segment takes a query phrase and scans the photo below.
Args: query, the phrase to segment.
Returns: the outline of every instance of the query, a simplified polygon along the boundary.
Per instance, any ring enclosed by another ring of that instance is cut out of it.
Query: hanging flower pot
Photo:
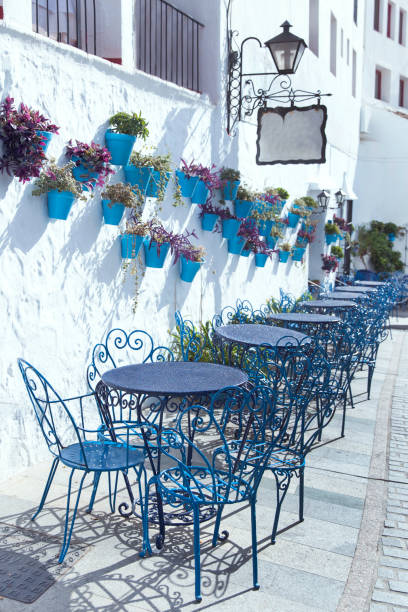
[[[274,236],[270,236],[270,235],[266,237],[266,241],[267,245],[270,249],[274,249],[276,245],[277,241],[277,240]]]
[[[152,167],[137,167],[132,164],[124,166],[125,180],[133,186],[137,186],[142,195],[146,195],[147,190],[150,182],[153,169]]]
[[[296,228],[297,225],[299,221],[300,217],[299,215],[291,212],[289,212],[288,215],[288,226],[291,228]]]
[[[57,190],[52,190],[47,193],[48,209],[49,217],[55,219],[66,220],[70,211],[75,198],[74,194],[68,191],[61,192]]]
[[[326,244],[328,245],[336,243],[339,237],[339,235],[337,234],[326,234],[325,236]]]
[[[160,195],[160,199],[164,199],[162,197],[167,187],[171,174],[170,172],[161,172],[156,170],[152,170],[150,180],[148,183],[146,190],[146,196],[149,197],[158,198]]]
[[[225,184],[223,188],[223,199],[232,201],[236,199],[237,195],[238,188],[240,184],[240,180],[233,180],[235,181],[228,180]]]
[[[239,200],[235,200],[235,215],[240,218],[248,218],[252,210],[254,203],[251,201]]]
[[[135,259],[140,251],[141,246],[143,242],[143,236],[138,235],[134,234],[124,234],[121,238],[121,254],[122,258],[127,259]]]
[[[214,228],[218,218],[218,214],[208,213],[204,213],[201,219],[201,221],[202,229],[206,231],[212,231]]]
[[[243,257],[249,257],[250,253],[251,253],[250,249],[244,249],[242,250],[240,255]]]
[[[98,178],[99,174],[90,170],[87,166],[81,162],[72,169],[72,173],[74,177],[78,182],[85,183],[89,183],[92,190]],[[71,160],[76,163],[81,159],[77,156],[73,155],[71,158]],[[88,192],[88,185],[83,185],[83,190]]]
[[[42,130],[36,130],[36,133],[42,138],[42,142],[38,145],[46,154],[46,152],[49,146],[53,133],[53,132],[46,131]]]
[[[195,176],[189,176],[180,170],[176,170],[175,174],[176,174],[178,182],[180,186],[181,193],[182,197],[191,198],[194,190],[199,180],[199,178]]]
[[[279,253],[279,261],[283,263],[287,263],[289,257],[290,251],[286,251],[280,250]]]
[[[259,232],[260,236],[268,237],[270,235],[274,222],[273,220],[260,220],[259,223]]]
[[[170,247],[170,243],[163,243],[159,245],[155,242],[150,242],[150,238],[146,237],[143,241],[144,250],[145,256],[145,263],[147,267],[158,268],[163,268],[164,262],[167,254]]]
[[[180,257],[180,278],[185,282],[191,283],[194,279],[197,273],[200,268],[202,262],[193,261],[185,258],[182,254]]]
[[[239,230],[241,224],[241,220],[228,218],[222,220],[222,237],[229,239],[236,237]]]
[[[112,204],[110,199],[102,199],[103,216],[105,224],[115,225],[119,225],[123,215],[125,207],[124,204],[116,203]]]
[[[261,253],[256,253],[255,256],[255,265],[258,267],[264,267],[266,263],[268,256],[267,254]]]
[[[136,141],[136,136],[128,134],[116,133],[111,130],[107,130],[105,134],[105,143],[111,155],[111,163],[114,165],[119,165],[124,166],[128,164],[133,147]]]
[[[207,187],[205,182],[200,179],[199,178],[192,193],[191,200],[192,204],[196,204],[203,205],[207,200],[210,191]]]
[[[393,233],[389,233],[388,235],[388,239],[390,242],[394,242],[395,240],[395,234]]]
[[[303,257],[305,252],[305,248],[301,247],[295,247],[293,248],[292,257],[293,261],[301,261]]]
[[[238,236],[235,236],[235,237],[228,239],[228,252],[232,254],[239,255],[240,255],[244,247],[246,241],[245,238],[242,238]]]

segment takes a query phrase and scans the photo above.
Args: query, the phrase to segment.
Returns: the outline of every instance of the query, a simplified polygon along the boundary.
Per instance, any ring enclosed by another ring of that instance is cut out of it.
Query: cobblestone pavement
[[[398,375],[393,392],[389,453],[388,492],[386,514],[380,548],[381,557],[379,561],[378,576],[373,593],[370,612],[389,612],[397,610],[408,610],[408,339],[405,335]]]

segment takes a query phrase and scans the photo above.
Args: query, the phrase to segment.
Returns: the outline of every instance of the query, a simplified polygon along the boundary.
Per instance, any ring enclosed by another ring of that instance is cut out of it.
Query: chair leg
[[[370,399],[370,396],[372,379],[374,371],[374,365],[369,365],[368,368],[367,390],[367,399]]]
[[[304,521],[304,467],[301,467],[299,473],[299,521],[302,522]]]
[[[193,506],[194,520],[194,546],[195,568],[195,597],[197,602],[201,602],[202,598],[201,593],[201,578],[200,555],[200,531],[199,510],[199,506]]]
[[[136,477],[138,482],[139,495],[142,520],[143,543],[141,552],[139,553],[142,558],[147,554],[145,553],[152,554],[152,550],[150,545],[148,531],[148,487],[147,483],[146,470],[142,464],[138,470],[135,468]],[[143,475],[144,481],[144,493],[143,493],[141,480]]]
[[[342,422],[341,435],[341,437],[344,437],[345,433],[346,412],[347,408],[347,391],[346,393],[343,402]]]
[[[254,497],[251,501],[251,525],[252,547],[252,555],[253,577],[253,586],[254,590],[259,590],[258,575],[257,545],[256,520],[256,500]]]
[[[277,504],[276,508],[275,515],[271,537],[271,543],[275,544],[276,540],[276,536],[279,520],[281,508],[283,502],[290,484],[292,473],[290,470],[278,469],[280,470],[272,470],[275,478],[276,483],[277,499]]]
[[[112,491],[112,486],[111,479],[112,473],[108,471],[108,475],[109,497],[109,501],[111,512],[114,513],[116,508],[116,501],[117,491],[119,472],[115,472],[114,475],[114,484],[113,489]]]
[[[355,408],[354,403],[354,401],[351,386],[351,380],[348,384],[348,389],[350,400],[352,410],[353,409]]]
[[[69,547],[73,529],[75,521],[78,508],[79,501],[82,489],[85,478],[89,472],[85,471],[80,481],[79,487],[71,521],[69,526],[70,502],[72,483],[72,479],[75,469],[72,469],[69,479],[68,491],[67,496],[67,502],[65,522],[63,543],[60,554],[58,562],[61,563],[63,562]]]
[[[214,548],[217,544],[219,539],[221,540],[225,540],[228,536],[229,535],[227,531],[223,531],[223,535],[221,538],[219,535],[219,529],[221,520],[222,512],[225,506],[221,505],[220,505],[218,509],[215,523],[212,541],[212,545]]]
[[[44,490],[39,506],[36,512],[31,518],[31,520],[35,520],[35,519],[41,511],[45,503],[50,488],[56,472],[57,468],[59,464],[59,458],[55,457],[52,463],[46,484]]]
[[[95,472],[94,477],[93,489],[92,492],[91,497],[87,511],[87,513],[91,513],[93,508],[98,487],[101,474],[101,472]]]

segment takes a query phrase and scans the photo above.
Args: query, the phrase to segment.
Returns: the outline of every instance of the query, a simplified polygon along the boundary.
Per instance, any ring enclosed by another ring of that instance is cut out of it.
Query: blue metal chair
[[[88,474],[93,474],[94,485],[89,505],[88,512],[92,510],[99,480],[102,473],[123,473],[127,476],[130,469],[135,472],[140,496],[145,495],[141,485],[142,475],[145,479],[144,456],[141,451],[132,447],[129,442],[132,429],[126,424],[117,424],[112,427],[110,439],[98,440],[101,423],[92,393],[63,400],[40,372],[23,359],[19,359],[18,364],[39,425],[49,450],[54,457],[42,497],[38,509],[31,519],[34,520],[42,510],[57,469],[60,462],[70,468],[67,497],[63,542],[59,558],[59,563],[63,562],[69,547],[84,481]],[[71,519],[70,521],[70,505],[73,475],[77,469],[82,473]],[[92,422],[91,427],[85,427],[85,422]],[[88,398],[92,400],[86,411]],[[145,552],[145,544],[141,553]]]
[[[217,514],[212,543],[217,544],[222,511],[226,505],[249,502],[251,507],[253,587],[259,589],[258,578],[256,523],[256,498],[263,471],[271,454],[285,434],[289,416],[289,408],[278,406],[275,393],[267,387],[257,386],[250,392],[235,387],[221,390],[213,395],[209,406],[195,405],[184,409],[178,416],[174,428],[164,430],[157,434],[158,445],[162,453],[167,456],[170,465],[149,480],[148,486],[157,488],[166,503],[183,506],[192,510],[194,519],[195,594],[197,601],[201,601],[200,566],[200,509],[216,506]],[[228,441],[224,433],[226,424],[222,422],[225,413],[224,409],[226,401],[246,409],[248,416],[245,429],[241,440]],[[147,519],[149,496],[146,496],[146,507],[144,515],[146,533],[148,529]]]

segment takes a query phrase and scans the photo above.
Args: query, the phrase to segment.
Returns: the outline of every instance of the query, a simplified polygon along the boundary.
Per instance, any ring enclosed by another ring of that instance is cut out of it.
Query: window
[[[350,61],[350,39],[347,39],[347,65],[349,65]]]
[[[352,55],[352,93],[353,97],[356,97],[356,80],[357,60],[357,55],[355,50],[353,48]]]
[[[382,75],[381,70],[377,69],[376,68],[375,75],[375,98],[381,100],[382,98]]]
[[[402,107],[407,108],[408,106],[408,79],[404,78],[405,77],[400,77],[399,84],[399,106]]]
[[[340,46],[340,51],[341,57],[343,57],[344,51],[344,33],[343,29],[341,29]]]
[[[394,12],[395,6],[392,2],[388,2],[387,9],[387,37],[390,38],[394,38]]]
[[[354,0],[353,13],[353,19],[355,24],[357,25],[358,21],[358,0]]]
[[[334,76],[336,75],[337,63],[337,20],[331,12],[330,35],[330,70]]]
[[[309,47],[312,52],[317,56],[319,55],[319,0],[309,0]]]
[[[374,30],[378,31],[379,33],[381,30],[381,0],[374,0]]]
[[[405,46],[405,40],[406,22],[406,13],[407,12],[402,9],[400,9],[399,14],[399,21],[398,40],[399,44]]]

